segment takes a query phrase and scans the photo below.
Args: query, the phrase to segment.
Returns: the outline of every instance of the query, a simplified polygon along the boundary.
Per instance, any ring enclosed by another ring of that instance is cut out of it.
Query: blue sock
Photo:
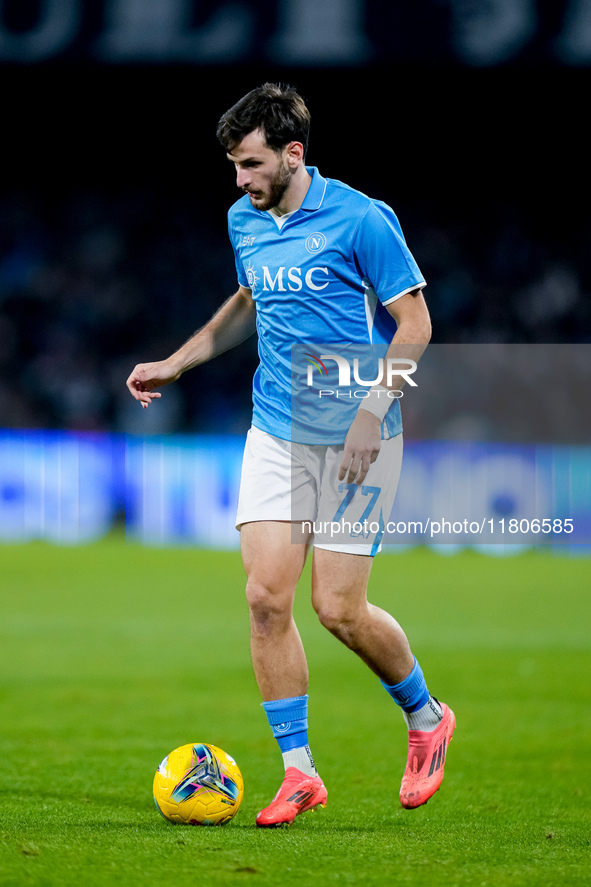
[[[395,701],[405,712],[409,713],[417,711],[427,703],[430,697],[421,667],[415,657],[414,662],[414,666],[412,670],[405,680],[398,684],[388,686],[385,682],[381,682],[386,690]]]
[[[294,767],[309,776],[317,776],[314,760],[309,747],[307,729],[308,695],[264,702],[262,703],[272,730],[281,750],[286,771],[290,767]]]
[[[307,723],[308,707],[308,695],[303,696],[287,698],[262,703],[272,730],[282,752],[308,745]]]

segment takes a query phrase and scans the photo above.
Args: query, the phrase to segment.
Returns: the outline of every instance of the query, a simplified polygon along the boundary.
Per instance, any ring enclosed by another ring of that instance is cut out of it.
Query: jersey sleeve
[[[362,278],[373,287],[381,302],[386,305],[415,289],[424,287],[426,283],[415,260],[407,246],[395,214],[384,204],[382,210],[373,202],[368,208],[358,226],[353,239],[353,254]]]

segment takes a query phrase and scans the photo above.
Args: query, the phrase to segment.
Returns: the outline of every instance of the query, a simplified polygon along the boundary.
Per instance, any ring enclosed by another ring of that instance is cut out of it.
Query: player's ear
[[[295,169],[303,160],[304,156],[304,148],[302,142],[293,141],[286,146],[285,150],[287,162],[289,166]]]

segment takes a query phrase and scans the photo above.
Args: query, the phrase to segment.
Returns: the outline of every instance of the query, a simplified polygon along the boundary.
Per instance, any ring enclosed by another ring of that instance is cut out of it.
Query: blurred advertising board
[[[0,432],[0,542],[11,543],[39,539],[62,544],[79,544],[99,539],[123,521],[128,540],[148,545],[189,545],[218,548],[236,548],[240,537],[234,526],[243,444],[241,436],[211,436],[177,435],[157,438],[53,431],[4,431]],[[591,446],[559,444],[514,444],[449,441],[406,441],[402,475],[394,507],[385,527],[384,544],[387,551],[410,545],[448,546],[448,550],[469,547],[499,555],[541,545],[579,554],[591,553]]]

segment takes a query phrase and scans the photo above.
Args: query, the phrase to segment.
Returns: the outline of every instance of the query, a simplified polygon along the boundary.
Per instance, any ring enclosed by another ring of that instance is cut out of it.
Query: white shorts
[[[370,467],[362,486],[338,481],[338,470],[342,459],[343,445],[331,446],[297,444],[277,438],[252,426],[248,433],[244,453],[236,525],[239,530],[244,523],[259,521],[281,521],[304,522],[304,530],[309,532],[316,547],[348,553],[374,556],[381,548],[381,539],[392,509],[400,475],[402,459],[402,434],[382,442],[378,458]],[[293,539],[301,542],[301,530]]]

